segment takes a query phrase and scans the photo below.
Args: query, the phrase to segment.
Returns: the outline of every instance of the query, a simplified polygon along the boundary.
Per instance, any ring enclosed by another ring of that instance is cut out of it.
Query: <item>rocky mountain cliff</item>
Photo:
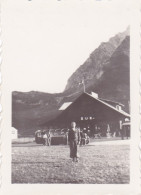
[[[129,112],[130,90],[130,81],[129,77],[130,71],[129,53],[130,43],[129,28],[124,33],[120,33],[113,37],[107,42],[101,43],[101,45],[91,53],[89,57],[73,74],[68,80],[67,84],[63,93],[53,94],[32,91],[30,92],[12,92],[12,126],[18,129],[21,135],[32,135],[35,130],[39,128],[45,123],[51,119],[59,114],[58,108],[63,104],[63,102],[75,100],[83,91],[83,86],[80,82],[84,79],[85,84],[86,88],[86,92],[91,93],[89,92],[93,91],[99,94],[99,97],[116,101],[123,103],[125,106],[125,111]]]
[[[119,50],[123,46],[121,45],[124,39],[128,36],[129,36],[129,28],[127,28],[127,30],[125,32],[117,34],[117,35],[113,37],[107,42],[105,42],[101,43],[101,45],[91,53],[89,57],[84,63],[84,64],[79,67],[68,80],[68,82],[64,91],[70,93],[71,89],[73,92],[79,90],[80,86],[79,83],[84,79],[86,87],[92,84],[96,84],[102,76],[103,74],[103,69],[106,65],[107,67],[108,61],[119,46]],[[127,52],[128,54],[129,52],[129,48]]]

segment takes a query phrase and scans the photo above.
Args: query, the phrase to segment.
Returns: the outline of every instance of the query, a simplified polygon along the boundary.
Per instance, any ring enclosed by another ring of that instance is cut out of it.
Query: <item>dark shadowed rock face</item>
[[[130,74],[129,57],[130,44],[129,29],[124,32],[119,34],[112,38],[107,42],[102,44],[96,49],[91,54],[87,60],[76,70],[68,80],[66,87],[63,93],[53,94],[32,91],[27,93],[23,92],[13,92],[12,97],[12,124],[15,128],[19,129],[21,135],[28,135],[32,134],[37,129],[42,127],[42,124],[46,123],[46,122],[59,114],[58,108],[66,101],[74,101],[83,91],[83,86],[79,84],[84,77],[87,92],[93,91],[99,94],[99,97],[111,100],[120,102],[125,104],[125,111],[129,111],[128,107],[129,107],[130,94],[129,75]]]
[[[109,42],[103,43],[96,49],[91,53],[89,57],[84,63],[84,64],[79,67],[68,80],[68,82],[65,89],[65,92],[69,93],[76,91],[81,88],[82,88],[82,84],[81,87],[79,84],[82,80],[84,77],[86,86],[90,85],[92,82],[95,83],[97,82],[102,75],[103,73],[103,67],[105,67],[107,63],[110,59],[112,55],[129,33],[129,29],[128,28],[125,32],[117,34],[117,35],[109,40]],[[128,51],[126,52],[129,52],[129,48]]]
[[[129,111],[129,106],[128,106],[130,99],[130,68],[129,63],[130,65],[129,58],[129,46],[130,40],[129,36],[127,36],[115,51],[111,57],[103,68],[103,73],[101,77],[99,78],[98,82],[94,83],[88,87],[88,91],[96,91],[99,95],[100,97],[105,98],[123,103],[124,105],[125,103],[125,109],[128,113]]]

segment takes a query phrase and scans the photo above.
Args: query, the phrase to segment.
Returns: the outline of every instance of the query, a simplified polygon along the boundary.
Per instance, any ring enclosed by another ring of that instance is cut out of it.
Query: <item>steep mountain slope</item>
[[[129,104],[128,106],[130,99],[130,77],[129,54],[130,40],[129,36],[127,36],[120,45],[115,51],[111,57],[106,63],[102,71],[103,72],[101,77],[99,78],[98,82],[94,83],[88,88],[88,91],[96,91],[99,95],[100,97],[105,98],[123,103],[125,106],[125,111],[129,112]]]
[[[127,36],[129,35],[129,30],[128,28],[125,32],[117,34],[117,35],[111,38],[108,42],[104,43],[103,43],[96,49],[91,53],[89,58],[88,58],[84,64],[79,67],[68,80],[65,90],[66,93],[71,93],[75,91],[78,91],[80,87],[82,87],[82,85],[80,86],[79,84],[84,78],[86,87],[94,83],[97,84],[95,83],[99,82],[99,78],[102,76],[103,72],[103,67],[105,67],[107,63],[107,62],[115,51],[126,37]]]
[[[87,60],[78,68],[68,80],[65,90],[61,93],[53,94],[32,91],[30,92],[12,92],[12,126],[18,129],[20,134],[23,136],[33,135],[34,131],[39,128],[48,121],[56,116],[60,113],[59,108],[64,102],[74,101],[83,91],[83,86],[79,84],[84,78],[86,87],[86,91],[90,93],[92,91],[97,92],[101,98],[109,99],[115,101],[125,104],[125,111],[129,111],[130,92],[129,79],[130,68],[129,63],[129,52],[130,44],[129,29],[124,32],[118,34],[107,42],[102,44],[95,50],[91,54]]]

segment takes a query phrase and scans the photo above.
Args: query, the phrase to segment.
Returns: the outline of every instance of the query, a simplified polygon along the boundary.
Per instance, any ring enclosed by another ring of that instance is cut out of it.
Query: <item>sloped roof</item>
[[[98,98],[101,100],[108,103],[108,101],[110,105],[110,102],[124,107],[124,105],[122,103],[110,100],[101,98]]]
[[[52,124],[59,123],[66,123],[71,121],[72,120],[80,120],[80,117],[85,115],[86,116],[90,116],[95,115],[93,116],[97,118],[97,120],[101,120],[105,121],[110,120],[117,120],[123,118],[130,118],[130,115],[127,113],[121,110],[119,110],[113,106],[97,98],[96,98],[89,94],[85,92],[86,93],[81,94],[75,101],[68,106],[65,110],[61,111],[60,115],[59,115],[54,119],[48,122]]]
[[[114,107],[111,105],[101,100],[102,99],[95,98],[91,95],[87,93],[84,93],[90,96],[96,100],[102,103],[103,104],[104,104],[110,108],[113,109],[118,112],[128,117],[130,117],[130,115],[122,110],[119,110]]]

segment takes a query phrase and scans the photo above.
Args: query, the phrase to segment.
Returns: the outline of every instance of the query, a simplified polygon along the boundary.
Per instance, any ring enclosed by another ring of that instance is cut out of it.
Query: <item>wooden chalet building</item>
[[[92,92],[92,94],[84,93],[79,96],[74,102],[67,102],[62,105],[59,110],[60,110],[60,115],[58,116],[54,119],[49,122],[48,125],[57,128],[69,128],[72,121],[75,121],[78,127],[83,128],[89,129],[90,130],[90,134],[94,133],[96,133],[92,131],[96,131],[97,127],[100,129],[103,135],[103,137],[107,130],[107,126],[110,127],[110,131],[113,132],[119,131],[120,127],[120,124],[124,122],[126,118],[126,120],[130,120],[130,115],[122,110],[123,105],[117,102],[112,101],[99,98],[98,99],[98,95]]]

